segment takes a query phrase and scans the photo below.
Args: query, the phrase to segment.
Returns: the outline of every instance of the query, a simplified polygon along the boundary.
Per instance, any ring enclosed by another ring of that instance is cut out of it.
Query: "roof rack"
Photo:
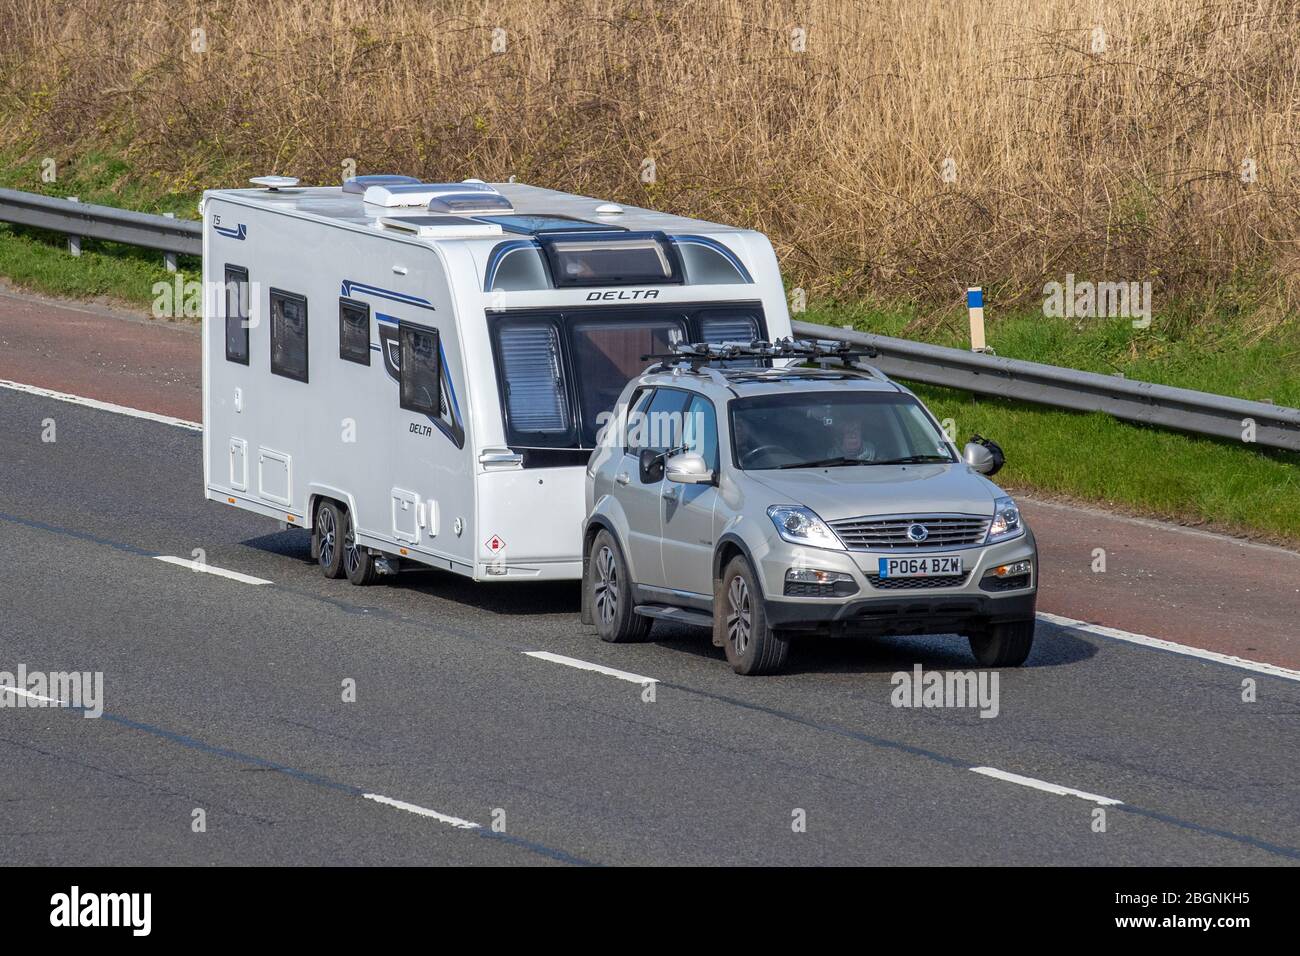
[[[815,362],[824,368],[833,363],[861,369],[879,375],[875,369],[857,365],[858,359],[879,357],[879,351],[870,345],[854,346],[846,342],[829,340],[807,340],[785,337],[772,342],[757,340],[746,343],[690,343],[684,342],[674,343],[672,353],[643,355],[641,360],[656,362],[648,371],[665,370],[672,367],[683,367],[695,372],[705,367],[732,360],[750,358],[772,359],[789,358]]]

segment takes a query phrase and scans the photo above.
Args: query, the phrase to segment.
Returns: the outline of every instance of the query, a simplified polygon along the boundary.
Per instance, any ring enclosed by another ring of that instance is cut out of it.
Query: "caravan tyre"
[[[346,576],[353,585],[364,586],[373,583],[377,576],[374,554],[367,548],[357,544],[353,525],[350,513],[345,513],[345,531],[343,539],[343,560]]]
[[[317,544],[317,559],[325,578],[336,579],[344,574],[343,555],[343,541],[347,512],[333,501],[325,500],[318,506],[314,528]]]

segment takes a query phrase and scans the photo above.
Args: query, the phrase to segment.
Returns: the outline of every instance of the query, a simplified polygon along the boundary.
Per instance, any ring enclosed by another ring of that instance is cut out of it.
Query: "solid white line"
[[[461,829],[476,829],[481,828],[479,824],[444,814],[416,805],[377,794],[367,793],[362,796],[367,799],[435,820]]]
[[[640,675],[607,667],[601,665],[543,651],[524,652],[527,656],[560,664],[582,670],[590,671],[641,685],[658,683],[658,679]]]
[[[66,393],[6,380],[0,380],[0,387],[8,389],[88,407],[94,409],[147,420],[195,431],[202,431],[201,423],[191,421]]]
[[[970,769],[975,773],[1017,784],[1057,795],[1073,796],[1102,805],[1122,805],[1122,801],[1054,784],[1034,778],[1011,773],[990,767],[975,767]]]
[[[196,561],[175,556],[155,555],[155,559],[166,563],[188,568],[194,571],[211,574],[251,585],[264,585],[273,583],[272,581],[255,577],[238,572],[209,565]]]
[[[1295,670],[1264,662],[1259,662],[1168,641],[1101,625],[1092,624],[1044,612],[1037,612],[1037,618],[1052,624],[1091,634],[1202,659],[1289,680],[1300,681],[1300,671]]]

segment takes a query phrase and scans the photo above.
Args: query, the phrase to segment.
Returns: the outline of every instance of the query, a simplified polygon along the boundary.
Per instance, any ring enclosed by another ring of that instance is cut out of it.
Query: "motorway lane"
[[[1295,765],[1300,684],[1046,626],[1028,669],[1001,672],[1001,714],[995,720],[956,710],[905,711],[889,706],[890,674],[912,667],[970,669],[970,657],[955,639],[819,642],[801,648],[790,676],[751,680],[734,676],[698,632],[657,629],[654,643],[629,647],[604,645],[576,621],[573,586],[495,588],[428,571],[363,590],[323,580],[307,558],[307,534],[201,500],[198,436],[179,429],[14,393],[0,393],[0,534],[12,556],[0,574],[0,668],[104,670],[109,718],[88,721],[69,711],[1,709],[0,851],[11,861],[164,862],[1038,863],[1295,863],[1300,852],[1300,770]],[[1126,801],[1108,812],[1108,832],[1091,832],[1093,804],[974,775],[975,765],[987,765]],[[504,808],[509,844],[360,799],[367,790],[484,824]],[[524,650],[547,650],[660,679],[654,704],[634,684],[525,657]],[[187,555],[202,547],[210,563],[274,581],[258,588],[157,562],[149,553]],[[209,807],[209,833],[188,832],[193,806]],[[1258,680],[1259,702],[1240,702],[1241,679]],[[39,422],[57,420],[58,442],[41,444]],[[808,833],[790,832],[794,807],[808,812]],[[339,700],[344,677],[357,680],[357,703]]]
[[[1300,635],[1295,624],[1300,607],[1300,552],[1018,495],[1039,539],[1041,563],[1040,610],[1244,658],[1300,670]],[[200,343],[197,325],[146,320],[97,306],[53,301],[11,292],[0,292],[0,378],[195,421],[201,419]],[[1097,548],[1106,554],[1106,571],[1096,571]],[[1241,626],[1244,607],[1249,607],[1249,627]]]

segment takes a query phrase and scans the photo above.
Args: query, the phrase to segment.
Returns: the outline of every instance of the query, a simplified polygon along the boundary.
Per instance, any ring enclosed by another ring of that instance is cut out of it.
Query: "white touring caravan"
[[[790,334],[790,322],[775,257],[765,236],[749,231],[515,183],[425,183],[403,176],[365,176],[336,187],[307,188],[281,176],[252,180],[256,188],[207,191],[202,205],[204,285],[221,293],[205,297],[203,354],[205,487],[208,498],[313,531],[313,552],[326,574],[364,584],[409,562],[456,571],[477,580],[580,579],[585,472],[602,412],[609,411],[648,353],[662,353],[675,342],[771,339]]]

